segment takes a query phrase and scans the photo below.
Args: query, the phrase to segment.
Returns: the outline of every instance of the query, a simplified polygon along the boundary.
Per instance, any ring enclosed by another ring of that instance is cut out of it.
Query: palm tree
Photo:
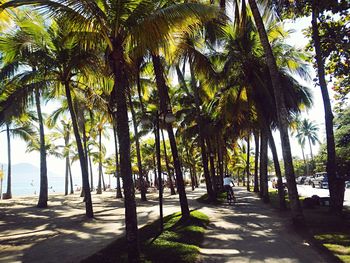
[[[11,160],[11,136],[20,138],[26,141],[30,141],[34,133],[34,132],[28,119],[28,115],[23,115],[18,118],[9,118],[9,113],[6,113],[7,119],[5,120],[0,118],[0,126],[5,126],[5,129],[0,130],[0,133],[6,132],[7,140],[7,152],[8,158],[7,181],[7,189],[4,195],[4,199],[12,199],[12,190],[11,192],[12,187]],[[1,115],[4,113],[0,106]]]
[[[265,28],[259,9],[255,0],[248,0],[259,34],[262,45],[263,46],[270,75],[274,92],[277,111],[278,125],[281,139],[286,178],[287,178],[288,189],[288,193],[290,201],[293,220],[296,224],[303,221],[303,216],[299,200],[295,181],[295,177],[289,137],[288,130],[289,123],[288,120],[288,112],[283,94],[283,90],[277,65]]]
[[[302,143],[300,144],[305,144],[305,140],[307,139],[308,140],[311,158],[312,164],[314,167],[314,158],[312,150],[312,145],[315,145],[316,142],[320,143],[319,142],[319,141],[317,133],[319,129],[315,123],[307,119],[303,119],[298,125],[297,123],[297,131],[296,138]]]
[[[30,97],[34,97],[35,104],[37,111],[37,116],[39,125],[40,145],[40,192],[37,207],[43,208],[47,207],[48,194],[47,171],[45,143],[44,123],[41,108],[41,100],[42,88],[48,86],[40,80],[40,74],[45,75],[46,69],[41,63],[47,58],[46,52],[47,40],[48,36],[45,27],[43,18],[35,13],[27,13],[21,14],[16,18],[18,29],[2,36],[0,48],[4,54],[4,65],[2,69],[2,75],[7,76],[12,78],[11,82],[15,84],[16,88],[9,91],[7,95],[9,101],[5,107],[17,107],[23,111]],[[32,70],[20,71],[21,66],[30,68]],[[16,97],[16,103],[11,102]]]
[[[54,128],[54,131],[50,133],[50,137],[52,141],[60,140],[64,140],[64,145],[58,145],[57,147],[61,149],[61,153],[60,157],[65,159],[65,195],[68,195],[68,187],[70,182],[70,194],[74,193],[73,187],[73,183],[71,171],[71,163],[70,158],[71,144],[70,139],[72,131],[72,125],[71,121],[64,117],[59,121],[62,126],[58,126],[58,118],[60,110],[56,111],[48,117],[46,123],[49,128],[50,129]]]
[[[129,104],[130,109],[133,122],[134,133],[136,150],[137,164],[139,173],[139,177],[141,196],[141,200],[143,201],[147,201],[146,192],[146,184],[144,178],[144,174],[142,164],[141,154],[140,147],[140,138],[138,128],[138,123],[136,118],[136,114],[134,106],[132,99],[131,91],[129,90],[128,94],[128,98]]]

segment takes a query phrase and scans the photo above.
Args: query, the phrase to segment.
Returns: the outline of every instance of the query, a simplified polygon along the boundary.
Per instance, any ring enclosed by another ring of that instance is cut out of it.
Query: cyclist
[[[228,174],[226,175],[225,176],[225,177],[223,181],[224,190],[226,191],[228,196],[229,196],[229,194],[231,195],[233,200],[235,199],[234,193],[232,187],[233,185],[234,187],[234,182],[230,175]]]

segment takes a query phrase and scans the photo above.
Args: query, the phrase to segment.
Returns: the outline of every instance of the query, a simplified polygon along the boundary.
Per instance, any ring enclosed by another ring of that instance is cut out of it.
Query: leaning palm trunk
[[[168,173],[168,178],[170,185],[171,195],[175,195],[176,194],[173,182],[172,177],[171,169],[170,169],[168,157],[166,148],[166,144],[165,142],[163,129],[161,129],[161,132],[163,144],[164,154],[166,166]]]
[[[41,109],[40,100],[40,96],[39,89],[35,87],[35,99],[38,117],[39,122],[40,150],[40,192],[37,207],[41,208],[45,208],[47,207],[48,195],[48,182],[47,173],[46,152],[45,142],[44,131],[44,127]]]
[[[69,84],[69,82],[65,82],[64,85],[69,109],[70,113],[72,119],[73,129],[75,136],[77,146],[81,169],[82,175],[83,188],[82,190],[84,193],[85,206],[86,212],[86,216],[89,218],[93,218],[93,210],[90,190],[87,165],[87,161],[79,132],[78,126],[77,119],[73,105],[70,89]]]
[[[259,181],[258,174],[259,156],[259,133],[256,131],[254,131],[254,135],[255,147],[255,158],[254,175],[254,192],[259,192]]]
[[[285,103],[284,95],[276,62],[268,38],[261,15],[255,0],[249,0],[249,4],[251,8],[255,23],[257,27],[260,39],[264,50],[273,88],[277,112],[278,126],[280,133],[285,170],[288,187],[288,192],[293,222],[296,223],[303,223],[304,219],[301,207],[300,205],[298,193],[296,185],[294,169],[288,131],[288,112]]]
[[[200,107],[200,102],[199,91],[197,86],[193,68],[192,64],[190,62],[191,80],[191,85],[194,95],[196,110],[196,119],[198,127],[198,135],[199,143],[201,151],[201,155],[203,167],[203,170],[206,183],[206,187],[208,196],[209,201],[214,201],[216,198],[212,182],[210,176],[208,161],[207,152],[204,138],[203,129],[203,121],[201,116]]]
[[[140,145],[139,136],[136,118],[136,115],[132,101],[130,88],[128,91],[129,108],[130,107],[133,124],[134,129],[134,133],[136,148],[137,162],[139,173],[139,179],[141,196],[141,200],[143,201],[147,201],[146,192],[146,185],[145,183],[143,170],[141,156]]]
[[[277,182],[279,201],[280,209],[283,210],[287,209],[286,208],[285,194],[283,184],[282,176],[279,162],[278,157],[277,151],[274,139],[270,127],[268,127],[268,138],[271,151],[272,152],[275,169],[275,171],[277,178]]]
[[[11,141],[10,132],[10,128],[8,123],[6,123],[7,142],[8,163],[7,180],[7,190],[4,199],[11,199],[12,197],[12,188],[11,167],[12,166],[11,161]]]
[[[260,196],[266,204],[269,202],[268,183],[267,164],[268,166],[268,139],[265,128],[264,130],[263,128],[261,131],[261,135],[260,156]]]
[[[180,205],[181,206],[182,218],[185,219],[189,218],[190,214],[187,198],[186,194],[184,181],[177,147],[174,132],[171,124],[167,122],[166,127],[170,143],[172,153],[174,162],[175,173],[176,175],[177,189],[179,193]],[[156,82],[159,94],[160,106],[161,112],[166,113],[168,112],[168,104],[170,100],[169,98],[168,89],[165,81],[163,67],[161,63],[160,56],[152,54],[152,59],[155,73],[156,77]]]
[[[116,132],[116,128],[114,124],[113,125],[113,131],[115,146],[115,150],[116,160],[115,158],[116,166],[116,177],[117,185],[116,194],[116,198],[121,198],[123,197],[121,189],[120,176],[119,156],[118,146],[118,142]]]
[[[130,138],[128,114],[127,103],[127,87],[129,86],[126,69],[126,63],[124,60],[124,52],[121,39],[115,38],[113,41],[113,50],[111,56],[111,65],[113,65],[114,81],[114,86],[111,95],[111,106],[114,113],[113,117],[116,122],[120,154],[120,170],[123,181],[125,214],[126,237],[128,249],[128,258],[129,262],[138,262],[140,257],[139,250],[139,243],[136,206],[134,182],[133,182],[131,165],[130,150]]]

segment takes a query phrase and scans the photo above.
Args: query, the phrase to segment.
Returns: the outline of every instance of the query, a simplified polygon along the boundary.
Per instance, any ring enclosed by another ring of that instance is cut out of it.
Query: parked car
[[[323,188],[328,188],[328,177],[326,172],[319,172],[321,173],[316,173],[312,179],[311,180],[311,185],[314,189],[316,187]]]

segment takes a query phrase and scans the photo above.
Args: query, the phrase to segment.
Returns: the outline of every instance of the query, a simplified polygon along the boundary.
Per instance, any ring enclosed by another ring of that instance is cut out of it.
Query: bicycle
[[[236,197],[234,195],[232,188],[230,189],[226,189],[227,196],[227,200],[229,205],[234,205],[232,204],[236,203]]]

